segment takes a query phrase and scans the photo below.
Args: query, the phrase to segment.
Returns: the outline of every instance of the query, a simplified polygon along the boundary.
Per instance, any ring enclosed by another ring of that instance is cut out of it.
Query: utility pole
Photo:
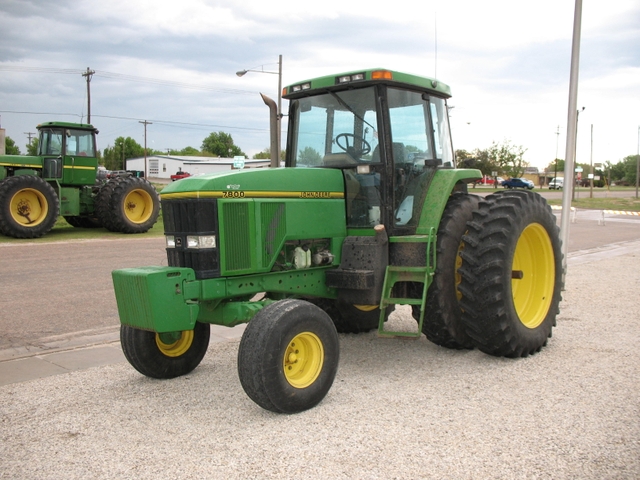
[[[23,132],[28,138],[28,144],[30,145],[32,141],[32,137],[37,134],[34,132]]]
[[[140,121],[138,122],[144,125],[144,178],[147,178],[147,125],[151,125],[152,123],[145,120],[144,121]]]
[[[86,72],[81,75],[86,78],[87,88],[87,108],[88,106],[87,115],[87,123],[90,124],[91,122],[91,107],[90,86],[90,82],[93,74],[95,74],[95,71],[91,70],[88,66]]]

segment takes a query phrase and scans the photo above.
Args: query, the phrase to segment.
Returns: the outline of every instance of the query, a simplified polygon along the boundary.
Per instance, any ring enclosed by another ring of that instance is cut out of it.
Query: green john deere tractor
[[[49,233],[61,214],[71,226],[87,228],[104,227],[112,231],[127,233],[140,233],[148,231],[156,222],[159,214],[160,202],[157,192],[147,180],[128,175],[108,180],[99,176],[96,143],[97,130],[91,125],[60,122],[47,122],[37,127],[39,133],[38,156],[0,155],[0,234],[16,238],[37,238]]]
[[[285,87],[284,96],[290,103],[285,168],[243,170],[188,178],[168,186],[161,194],[169,266],[119,270],[112,272],[121,323],[121,342],[125,356],[135,369],[152,378],[173,378],[196,369],[207,349],[211,324],[233,326],[248,322],[239,346],[238,365],[239,379],[248,396],[264,409],[290,414],[310,408],[322,400],[334,381],[339,359],[338,333],[377,330],[381,336],[424,335],[435,344],[454,349],[477,348],[493,356],[522,357],[540,351],[552,333],[560,300],[561,254],[555,218],[543,197],[527,191],[505,191],[482,198],[468,194],[467,185],[483,177],[478,170],[455,169],[447,112],[448,86],[432,79],[377,69],[322,77]],[[410,305],[417,324],[416,332],[393,332],[385,322],[394,305]]]

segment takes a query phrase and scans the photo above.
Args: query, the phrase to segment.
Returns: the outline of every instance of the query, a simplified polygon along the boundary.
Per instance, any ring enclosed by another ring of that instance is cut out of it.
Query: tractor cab
[[[92,185],[95,181],[97,166],[96,142],[95,135],[97,131],[92,125],[70,124],[62,122],[48,122],[38,126],[39,136],[38,155],[43,157],[44,161],[43,168],[43,178],[57,180],[60,184],[71,185]]]
[[[428,79],[386,70],[373,70],[320,78],[287,87],[283,96],[291,101],[288,134],[286,167],[318,167],[339,169],[344,173],[347,223],[348,229],[371,228],[381,222],[392,235],[414,234],[428,187],[437,169],[455,166],[448,121],[446,99],[450,97],[449,86]]]

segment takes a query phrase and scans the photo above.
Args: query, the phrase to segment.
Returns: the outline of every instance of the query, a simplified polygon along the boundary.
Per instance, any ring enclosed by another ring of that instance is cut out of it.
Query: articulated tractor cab
[[[282,96],[290,102],[285,168],[241,170],[187,178],[166,187],[161,194],[169,266],[114,270],[113,277],[121,324],[121,344],[127,360],[142,374],[156,378],[172,378],[193,371],[204,357],[209,341],[210,323],[229,327],[248,322],[239,346],[238,371],[243,390],[259,405],[274,412],[293,413],[313,407],[322,400],[332,385],[339,362],[338,333],[378,331],[381,336],[421,336],[448,349],[477,348],[494,356],[521,357],[540,351],[551,334],[560,301],[561,255],[555,217],[539,194],[521,191],[500,192],[483,198],[468,193],[466,185],[483,177],[480,171],[455,168],[447,111],[450,88],[437,80],[378,69],[316,78],[286,87]],[[416,322],[416,332],[397,332],[387,328],[387,318],[396,305],[408,305]]]

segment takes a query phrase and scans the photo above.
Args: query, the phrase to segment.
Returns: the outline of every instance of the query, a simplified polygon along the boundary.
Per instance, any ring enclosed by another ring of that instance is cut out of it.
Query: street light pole
[[[260,70],[250,69],[243,70],[236,72],[237,77],[241,77],[250,72],[273,74],[278,75],[278,84],[277,107],[277,159],[272,159],[272,165],[279,165],[281,148],[281,119],[283,118],[281,102],[282,102],[282,55],[279,55],[278,60],[278,72],[273,72],[264,70],[264,65],[260,66]]]
[[[593,162],[593,124],[591,124],[591,143],[590,150],[591,148],[590,155],[590,172],[591,176],[590,181],[590,198],[593,198],[593,179],[594,175]]]

